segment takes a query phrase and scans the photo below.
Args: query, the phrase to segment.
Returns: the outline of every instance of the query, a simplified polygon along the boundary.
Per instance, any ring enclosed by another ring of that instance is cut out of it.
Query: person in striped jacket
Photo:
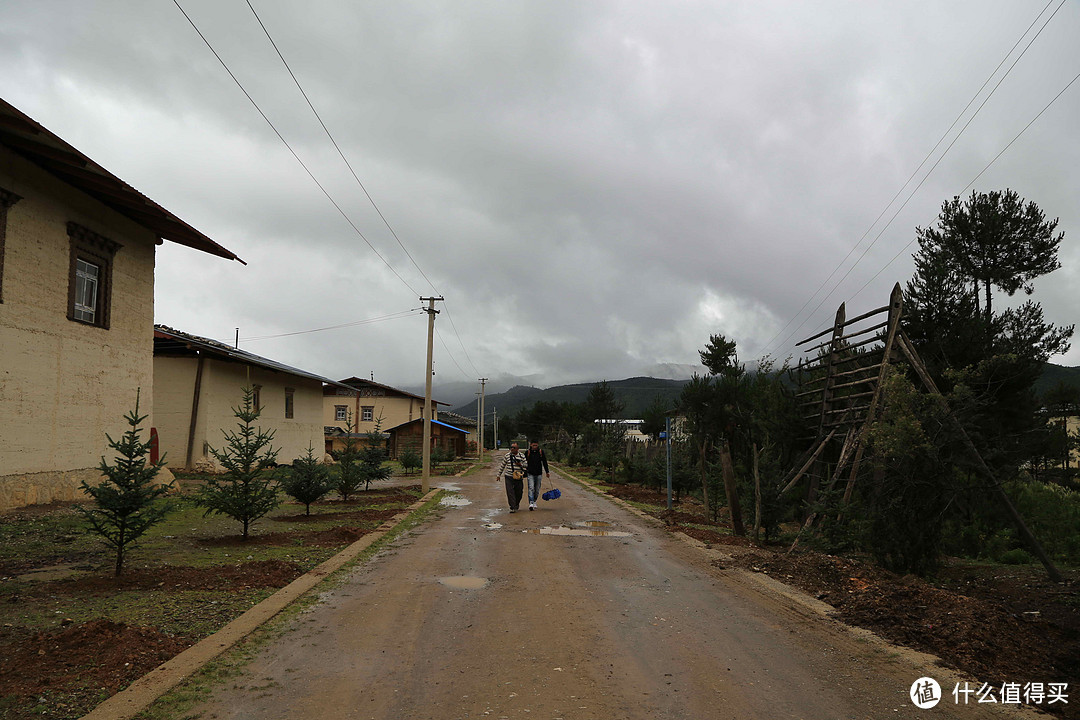
[[[518,509],[523,495],[524,481],[526,470],[526,462],[523,454],[519,452],[518,443],[512,443],[509,452],[505,455],[502,463],[496,474],[496,483],[502,475],[505,484],[510,513],[515,513]]]

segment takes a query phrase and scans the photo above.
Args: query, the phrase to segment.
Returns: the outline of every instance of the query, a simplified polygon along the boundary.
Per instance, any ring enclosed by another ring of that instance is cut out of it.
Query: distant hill
[[[543,389],[526,386],[516,386],[505,392],[485,395],[485,411],[496,408],[500,416],[511,415],[540,401],[580,403],[584,402],[595,382],[559,386]],[[680,393],[687,380],[673,380],[645,377],[636,377],[627,379],[607,382],[608,386],[625,407],[622,416],[626,418],[638,418],[658,395],[670,405]],[[475,400],[452,410],[453,412],[470,417],[477,417],[477,404]]]
[[[1034,388],[1037,395],[1041,397],[1049,390],[1061,382],[1080,389],[1080,366],[1074,367],[1068,367],[1047,363],[1041,376],[1036,382]]]

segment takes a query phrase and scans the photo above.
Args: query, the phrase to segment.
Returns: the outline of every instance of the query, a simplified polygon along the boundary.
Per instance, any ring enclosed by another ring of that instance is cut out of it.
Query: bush
[[[404,472],[408,474],[422,467],[422,458],[420,454],[414,450],[410,449],[401,453],[398,459]]]
[[[328,468],[316,459],[313,454],[313,448],[309,447],[306,455],[296,459],[290,468],[286,469],[283,477],[279,482],[283,490],[292,498],[305,505],[306,514],[310,516],[310,505],[325,496],[333,487]]]
[[[1034,558],[1026,551],[1020,548],[1015,548],[1002,554],[1000,558],[1001,563],[1009,565],[1016,565],[1029,564],[1034,562]]]

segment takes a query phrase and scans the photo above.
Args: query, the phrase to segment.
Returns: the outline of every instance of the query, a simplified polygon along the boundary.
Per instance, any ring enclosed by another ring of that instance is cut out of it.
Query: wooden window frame
[[[360,420],[363,422],[374,422],[374,406],[361,406],[361,416]]]
[[[285,389],[285,400],[284,417],[287,419],[294,419],[294,401],[295,389],[287,387]]]
[[[335,422],[348,422],[348,405],[335,405]]]
[[[5,248],[8,209],[23,198],[20,196],[3,188],[0,188],[0,303],[3,303],[3,289]]]
[[[67,307],[67,316],[69,320],[81,324],[108,330],[111,322],[111,300],[113,281],[113,266],[115,254],[123,246],[74,222],[67,222],[67,229],[70,242],[69,283]],[[80,260],[99,267],[99,274],[97,286],[95,314],[94,320],[90,321],[76,317],[75,310],[77,279],[77,265]]]

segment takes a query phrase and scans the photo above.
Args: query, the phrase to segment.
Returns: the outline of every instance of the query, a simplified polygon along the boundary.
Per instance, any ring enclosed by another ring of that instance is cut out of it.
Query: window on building
[[[3,303],[3,277],[7,220],[8,209],[18,201],[21,197],[0,187],[0,303]]]
[[[68,319],[108,330],[110,321],[111,287],[113,258],[121,246],[117,243],[73,222],[69,222],[67,226],[70,243],[70,257]]]
[[[292,388],[285,388],[285,418],[290,419],[294,418],[294,396],[295,390]]]
[[[374,420],[374,406],[362,406],[361,411],[361,420],[365,422],[370,422]]]
[[[344,405],[335,405],[335,421],[340,422],[348,422],[348,406]]]
[[[258,384],[253,384],[253,408],[257,411],[261,411],[262,407],[261,398],[261,388],[262,386]]]

